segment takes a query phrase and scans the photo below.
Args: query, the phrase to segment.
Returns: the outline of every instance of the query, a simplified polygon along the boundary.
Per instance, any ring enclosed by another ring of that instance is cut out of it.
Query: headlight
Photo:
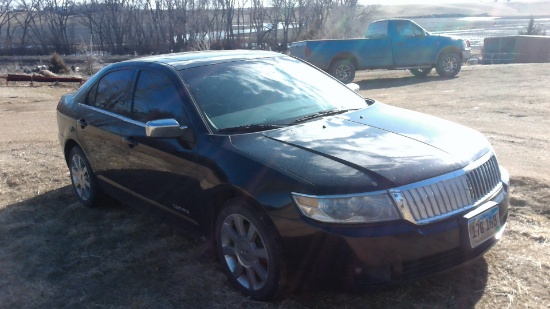
[[[392,200],[386,191],[356,195],[322,196],[313,196],[296,193],[292,193],[293,198],[302,213],[306,216],[317,221],[337,223],[369,223],[396,220],[400,218]]]

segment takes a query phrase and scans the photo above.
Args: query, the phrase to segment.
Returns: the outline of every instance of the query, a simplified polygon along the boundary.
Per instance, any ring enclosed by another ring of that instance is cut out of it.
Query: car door
[[[196,218],[199,204],[198,200],[201,190],[197,177],[197,146],[194,142],[192,127],[184,105],[188,99],[182,86],[177,79],[169,70],[161,70],[143,69],[138,72],[133,98],[130,130],[124,138],[124,143],[129,152],[126,164],[124,186],[135,197],[145,203],[159,208],[172,215],[185,219],[193,225],[198,225]],[[146,136],[145,126],[148,121],[174,118],[180,125],[189,127],[183,136],[174,138],[155,138]]]
[[[400,67],[420,66],[430,64],[433,52],[433,48],[432,43],[427,34],[421,27],[407,20],[397,20],[395,22],[392,37],[392,42],[393,54],[395,66]]]
[[[77,134],[80,145],[88,158],[95,173],[100,180],[111,184],[115,184],[120,182],[128,151],[123,147],[121,138],[128,128],[125,124],[124,117],[131,113],[131,104],[129,96],[130,85],[135,71],[129,68],[121,68],[106,73],[94,84],[78,103],[80,116],[77,120]]]

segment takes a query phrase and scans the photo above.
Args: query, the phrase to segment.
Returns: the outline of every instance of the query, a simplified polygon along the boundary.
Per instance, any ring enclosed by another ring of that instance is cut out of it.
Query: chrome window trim
[[[124,121],[145,128],[145,123],[134,120],[125,116],[120,115],[106,110],[95,107],[82,103],[78,103],[80,108],[81,107],[94,111],[113,117],[122,121]]]

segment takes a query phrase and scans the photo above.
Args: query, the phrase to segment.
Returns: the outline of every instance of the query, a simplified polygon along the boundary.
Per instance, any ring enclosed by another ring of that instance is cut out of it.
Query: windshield
[[[327,115],[329,110],[332,114],[354,109],[358,109],[367,107],[365,100],[348,88],[314,68],[295,59],[288,57],[274,57],[209,65],[182,70],[180,74],[187,85],[199,108],[214,129],[218,131],[247,126],[253,126],[260,129],[267,129],[290,124],[314,114]]]

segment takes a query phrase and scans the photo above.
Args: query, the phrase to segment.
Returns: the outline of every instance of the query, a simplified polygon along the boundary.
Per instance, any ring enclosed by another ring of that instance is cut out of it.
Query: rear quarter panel
[[[73,94],[67,94],[62,97],[59,102],[57,106],[57,116],[56,114],[58,129],[58,138],[62,149],[64,149],[68,140],[77,140],[75,125],[76,127],[76,121],[75,116],[72,109],[73,103]]]
[[[333,60],[344,58],[352,59],[359,69],[385,67],[392,65],[392,52],[391,39],[387,38],[379,39],[362,39],[305,41],[294,43],[290,50],[291,55],[307,61],[324,70],[328,70]],[[305,52],[308,47],[309,53]]]

